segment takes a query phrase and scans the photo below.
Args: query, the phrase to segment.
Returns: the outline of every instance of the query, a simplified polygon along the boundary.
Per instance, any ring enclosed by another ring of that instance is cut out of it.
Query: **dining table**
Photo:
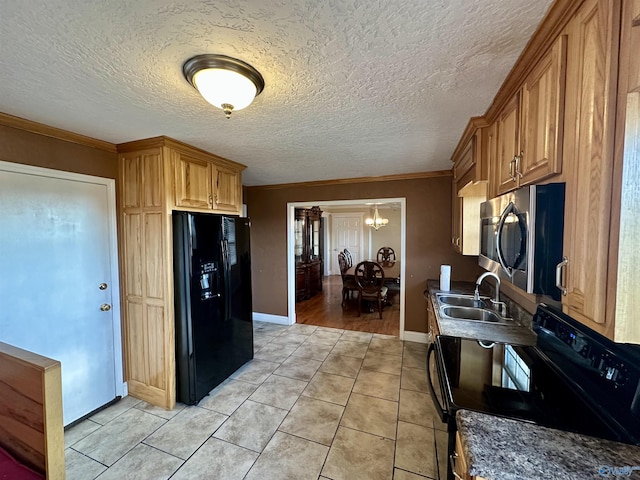
[[[384,273],[384,284],[388,289],[388,302],[390,305],[393,301],[393,299],[400,291],[400,262],[377,262],[374,260],[365,260],[377,263],[381,266]],[[355,269],[356,265],[353,265],[346,270],[345,275],[355,278]]]
[[[375,260],[365,260],[370,261],[377,263],[381,266],[384,273],[385,280],[396,279],[399,284],[400,270],[400,262],[375,262]],[[345,275],[355,276],[355,269],[356,265],[353,265],[346,270]]]

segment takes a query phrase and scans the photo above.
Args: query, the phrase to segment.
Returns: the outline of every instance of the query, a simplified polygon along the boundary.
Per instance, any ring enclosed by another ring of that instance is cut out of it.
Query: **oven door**
[[[437,412],[442,422],[447,423],[453,418],[451,414],[448,410],[448,403],[443,387],[446,383],[443,366],[438,359],[439,355],[438,348],[435,341],[429,344],[427,355],[427,371],[428,383],[432,398]]]
[[[452,480],[455,478],[451,463],[450,463],[455,450],[455,441],[457,428],[455,418],[455,412],[451,407],[451,403],[445,389],[446,381],[443,358],[441,352],[438,337],[429,346],[427,356],[427,369],[428,383],[434,405],[442,422],[446,423],[448,433],[446,438],[447,460],[442,459],[447,462],[447,469],[446,480]]]

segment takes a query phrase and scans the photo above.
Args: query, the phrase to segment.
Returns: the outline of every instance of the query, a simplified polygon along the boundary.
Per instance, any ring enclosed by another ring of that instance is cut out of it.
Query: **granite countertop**
[[[437,305],[436,294],[441,292],[438,280],[427,280],[428,290],[424,292],[426,299],[430,296],[433,303],[440,334],[458,337],[476,339],[504,343],[508,343],[524,345],[536,345],[536,334],[530,329],[515,322],[509,325],[488,323],[468,320],[441,318]],[[476,284],[472,282],[461,282],[457,281],[452,283],[449,293],[466,294],[473,294]]]
[[[526,422],[465,410],[459,410],[456,417],[462,448],[470,475],[479,476],[488,480],[561,479],[579,480],[628,477],[640,478],[640,447],[553,429]]]

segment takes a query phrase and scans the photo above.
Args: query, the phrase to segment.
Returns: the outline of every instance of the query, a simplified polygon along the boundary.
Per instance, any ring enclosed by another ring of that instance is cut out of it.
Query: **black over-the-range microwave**
[[[510,282],[528,293],[545,295],[560,301],[561,291],[557,285],[559,281],[556,277],[558,266],[562,261],[564,221],[565,183],[551,183],[553,184],[527,186],[482,203],[479,265],[499,275],[502,281]]]

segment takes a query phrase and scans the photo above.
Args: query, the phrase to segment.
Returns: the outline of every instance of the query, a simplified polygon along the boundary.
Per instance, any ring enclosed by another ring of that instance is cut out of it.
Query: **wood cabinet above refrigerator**
[[[119,159],[118,195],[120,199],[118,217],[121,242],[121,297],[122,301],[125,375],[130,395],[169,410],[174,407],[176,394],[173,263],[171,225],[171,214],[173,209],[229,214],[241,214],[241,172],[246,167],[166,137],[165,136],[118,145]]]

